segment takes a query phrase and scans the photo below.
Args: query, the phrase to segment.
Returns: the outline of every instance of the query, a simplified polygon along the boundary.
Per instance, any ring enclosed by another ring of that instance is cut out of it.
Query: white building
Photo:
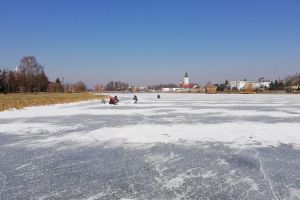
[[[173,88],[161,88],[162,92],[171,92],[172,90],[171,89]]]
[[[247,81],[230,81],[229,84],[231,89],[235,89],[240,90],[245,88],[246,82]]]
[[[162,92],[177,92],[182,91],[182,88],[162,88],[162,90],[161,88]]]
[[[260,83],[261,85],[259,86],[269,88],[271,84],[271,81],[261,81]]]
[[[271,83],[270,81],[231,81],[230,80],[229,85],[232,91],[233,89],[242,90],[243,90],[247,88],[251,88],[250,87],[254,89],[263,88],[269,88]]]

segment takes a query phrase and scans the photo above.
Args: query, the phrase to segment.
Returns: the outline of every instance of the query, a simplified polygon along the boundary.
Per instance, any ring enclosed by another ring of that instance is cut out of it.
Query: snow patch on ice
[[[212,178],[217,176],[217,174],[212,171],[207,171],[207,172],[201,175],[201,176],[203,179]]]
[[[106,196],[108,194],[105,192],[101,192],[97,194],[89,197],[85,199],[88,200],[97,200],[102,198]]]
[[[53,146],[58,144],[71,142],[80,146],[85,145],[98,145],[107,142],[117,145],[143,144],[160,143],[181,143],[192,144],[195,142],[221,142],[233,147],[262,146],[278,146],[281,144],[291,144],[300,149],[300,137],[297,136],[300,129],[300,124],[279,123],[275,124],[251,123],[233,123],[222,123],[224,124],[186,125],[174,125],[170,126],[158,125],[133,125],[121,127],[103,128],[97,129],[90,131],[86,131],[67,133],[63,135],[59,136],[54,135],[47,138],[37,139],[27,146],[38,147],[42,147]],[[55,131],[60,129],[56,127]]]
[[[225,161],[227,160],[220,158],[218,158],[217,161],[219,165],[229,165],[229,163]]]

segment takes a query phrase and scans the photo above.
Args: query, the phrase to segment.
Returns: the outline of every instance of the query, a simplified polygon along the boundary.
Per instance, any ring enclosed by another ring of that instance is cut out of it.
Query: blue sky
[[[67,82],[82,80],[91,86],[97,83],[105,83],[110,80],[119,80],[138,85],[150,85],[158,83],[168,83],[179,82],[187,70],[192,81],[204,84],[208,81],[217,82],[222,82],[226,79],[251,79],[256,80],[261,76],[273,80],[293,73],[300,72],[300,0],[197,0],[76,0],[0,0],[0,66],[12,68],[17,64],[22,56],[34,55],[43,66],[51,81],[58,77],[64,77]]]

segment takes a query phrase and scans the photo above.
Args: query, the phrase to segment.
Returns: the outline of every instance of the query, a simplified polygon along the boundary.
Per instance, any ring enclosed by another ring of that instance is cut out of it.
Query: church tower
[[[185,85],[189,85],[189,78],[187,73],[186,71],[183,84]]]

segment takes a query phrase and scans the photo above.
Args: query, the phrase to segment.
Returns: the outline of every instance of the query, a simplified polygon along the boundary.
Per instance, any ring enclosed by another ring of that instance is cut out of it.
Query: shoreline
[[[106,91],[108,92],[96,93],[98,92],[86,93],[40,93],[36,94],[26,93],[9,93],[8,95],[0,94],[0,112],[9,110],[18,109],[17,110],[29,107],[39,106],[43,106],[59,104],[65,104],[69,103],[82,102],[92,100],[96,100],[109,99],[112,94],[163,94],[186,95],[188,94],[193,95],[263,95],[280,95],[295,96],[300,95],[300,93],[275,93],[277,92],[271,93],[223,93],[219,92],[215,93],[206,93],[184,92],[138,92],[130,93],[132,92],[112,91]]]
[[[109,98],[109,96],[104,94],[102,95],[91,93],[39,93],[35,95],[36,94],[20,93],[10,93],[7,95],[0,95],[0,112],[9,110],[14,109],[22,109],[28,107],[38,106],[42,106],[58,104],[62,104],[78,102],[92,100],[100,100],[104,98]]]
[[[283,92],[285,93],[279,92],[255,93],[245,93],[235,92],[229,93],[223,92],[209,93],[191,92],[156,92],[132,92],[114,91],[108,91],[104,92],[95,92],[94,94],[129,94],[164,94],[207,94],[209,95],[218,94],[231,95],[229,94],[240,95],[246,94],[263,95],[300,95],[300,91],[299,93],[289,93]]]

